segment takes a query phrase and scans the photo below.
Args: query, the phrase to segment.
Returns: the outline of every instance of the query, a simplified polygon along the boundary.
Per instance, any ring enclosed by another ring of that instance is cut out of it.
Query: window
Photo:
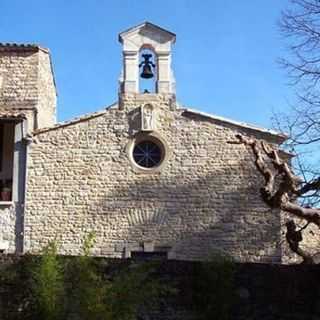
[[[132,167],[134,172],[144,174],[151,174],[159,172],[164,169],[167,163],[170,156],[170,149],[167,143],[158,133],[153,131],[149,132],[142,131],[136,134],[134,138],[129,140],[126,147],[126,151]]]
[[[11,122],[0,122],[0,201],[12,201],[12,190],[13,168],[14,141],[14,129],[15,123]]]
[[[166,260],[168,257],[168,253],[164,251],[144,252],[146,251],[132,251],[131,253],[131,257],[132,259],[141,260]]]
[[[138,165],[145,168],[152,168],[158,166],[161,162],[163,157],[161,147],[154,142],[152,141],[142,141],[135,145],[133,152],[133,158],[137,165]]]
[[[3,150],[4,134],[4,125],[0,123],[0,173],[2,170],[3,154]]]

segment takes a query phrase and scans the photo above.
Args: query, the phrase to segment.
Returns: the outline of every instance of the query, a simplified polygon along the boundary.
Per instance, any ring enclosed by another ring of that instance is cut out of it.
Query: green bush
[[[72,284],[69,297],[73,300],[68,305],[72,305],[73,313],[77,315],[79,319],[106,320],[133,320],[137,318],[138,311],[141,305],[150,305],[156,303],[157,298],[165,292],[169,292],[168,288],[155,279],[153,276],[159,264],[154,262],[134,264],[130,264],[123,267],[117,272],[106,279],[98,259],[90,257],[90,251],[94,243],[94,234],[89,234],[84,243],[83,252],[82,256],[72,258],[71,262],[68,268],[70,270]]]
[[[35,263],[31,271],[32,283],[32,292],[35,300],[37,313],[39,314],[39,318],[43,320],[50,320],[63,319],[64,315],[64,300],[65,296],[64,285],[64,277],[63,266],[57,254],[57,248],[55,242],[50,242],[43,250],[39,259]]]
[[[204,320],[209,319],[226,320],[230,319],[231,313],[231,309],[233,305],[235,297],[234,278],[234,270],[235,272],[234,264],[231,258],[216,252],[208,261],[201,262],[196,271],[192,281],[193,305],[195,313],[200,317],[198,318]]]
[[[163,298],[165,299],[176,291],[172,285],[167,285],[159,275],[160,265],[158,261],[138,262],[123,260],[108,266],[104,260],[91,257],[90,253],[95,240],[94,234],[90,233],[84,241],[82,256],[72,257],[62,257],[57,255],[57,246],[55,242],[50,242],[43,250],[40,256],[27,256],[15,265],[3,266],[0,278],[0,285],[10,288],[21,288],[21,290],[12,290],[16,294],[11,297],[12,303],[4,305],[0,302],[0,318],[14,320],[24,319],[55,320],[73,319],[82,320],[133,320],[143,313],[150,310],[156,310]]]
[[[9,320],[32,319],[33,313],[31,309],[32,301],[32,293],[31,295],[28,267],[30,260],[26,255],[23,260],[18,260],[0,265],[0,286],[1,290],[0,305],[0,320]]]
[[[112,319],[117,320],[132,320],[137,319],[138,312],[142,309],[149,309],[156,308],[159,302],[162,297],[175,294],[176,290],[171,286],[162,283],[157,273],[160,264],[156,261],[151,261],[137,264],[133,263],[123,270],[118,273],[113,279],[112,284],[112,290],[109,291],[108,302],[111,311]]]
[[[83,319],[100,320],[111,319],[109,308],[107,301],[108,292],[111,288],[109,280],[103,278],[103,273],[99,271],[99,266],[96,259],[90,256],[90,251],[94,243],[94,234],[90,233],[84,241],[83,251],[83,255],[77,257],[73,257],[70,262],[68,268],[70,275],[71,288],[69,288],[69,307],[72,313],[77,314],[78,318]]]

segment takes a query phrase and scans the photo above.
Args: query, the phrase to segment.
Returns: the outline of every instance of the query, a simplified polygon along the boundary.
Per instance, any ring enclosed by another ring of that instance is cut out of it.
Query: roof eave
[[[50,127],[39,128],[32,132],[33,137],[34,136],[47,132],[70,126],[81,122],[88,121],[88,120],[102,116],[109,110],[116,107],[117,106],[117,102],[114,103],[106,107],[102,110],[83,115],[67,121],[57,123]]]
[[[182,107],[179,107],[181,111],[193,114],[217,121],[223,122],[232,125],[242,128],[258,132],[264,134],[269,135],[273,137],[277,140],[279,144],[281,144],[287,140],[288,136],[282,133],[277,132],[273,130],[257,127],[257,126],[241,122],[236,121],[226,118],[203,112],[198,111],[194,109]]]
[[[28,118],[26,116],[24,113],[18,113],[4,112],[0,112],[0,121],[22,121]]]
[[[35,44],[27,44],[9,43],[1,43],[0,41],[0,51],[4,52],[9,51],[28,52],[33,52],[42,51],[46,53],[49,53],[49,49],[39,46],[41,45]]]

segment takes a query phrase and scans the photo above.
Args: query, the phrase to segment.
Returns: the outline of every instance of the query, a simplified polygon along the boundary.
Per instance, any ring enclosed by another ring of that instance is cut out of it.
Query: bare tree
[[[256,167],[265,179],[265,185],[261,190],[262,199],[270,206],[279,208],[294,217],[298,217],[307,223],[298,229],[293,219],[286,222],[287,231],[286,239],[291,250],[300,255],[305,263],[313,263],[313,257],[299,246],[303,238],[301,233],[311,225],[316,225],[320,230],[320,117],[320,0],[290,0],[289,8],[282,13],[280,24],[280,29],[288,45],[288,56],[280,60],[280,64],[287,72],[297,95],[297,101],[288,114],[275,114],[274,121],[276,128],[289,136],[285,146],[289,152],[294,153],[293,163],[294,173],[286,163],[280,158],[279,153],[274,147],[246,137],[238,136],[236,141],[245,145],[250,148],[255,156]]]
[[[293,173],[286,160],[281,159],[278,149],[272,145],[268,144],[262,140],[255,139],[238,134],[235,140],[229,142],[236,144],[243,144],[251,150],[254,156],[256,168],[264,178],[265,182],[264,186],[260,189],[262,200],[272,208],[277,208],[293,216],[306,221],[306,224],[298,230],[294,220],[287,221],[286,225],[287,229],[286,236],[287,241],[291,250],[297,254],[302,258],[304,263],[315,263],[312,255],[301,248],[300,243],[302,240],[302,231],[307,228],[309,224],[313,224],[320,228],[320,209],[302,205],[297,200],[300,196],[310,191],[306,189],[307,184],[302,184],[302,179]],[[312,188],[311,184],[307,187]]]
[[[303,204],[311,206],[320,206],[320,157],[318,151],[320,144],[320,43],[320,0],[291,0],[291,8],[283,12],[280,24],[281,31],[288,41],[289,54],[287,58],[280,60],[281,65],[287,70],[292,83],[296,89],[298,101],[289,114],[279,114],[274,117],[276,127],[290,136],[285,146],[293,153],[297,156],[294,161],[294,165],[297,173],[303,178],[302,182],[305,186],[304,193],[299,197]]]

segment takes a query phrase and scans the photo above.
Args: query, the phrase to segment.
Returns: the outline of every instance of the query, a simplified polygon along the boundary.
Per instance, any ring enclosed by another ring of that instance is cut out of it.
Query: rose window
[[[157,166],[161,163],[163,156],[161,147],[154,142],[152,141],[142,141],[138,143],[134,146],[133,153],[133,158],[137,165],[138,165],[145,168],[152,168]]]

